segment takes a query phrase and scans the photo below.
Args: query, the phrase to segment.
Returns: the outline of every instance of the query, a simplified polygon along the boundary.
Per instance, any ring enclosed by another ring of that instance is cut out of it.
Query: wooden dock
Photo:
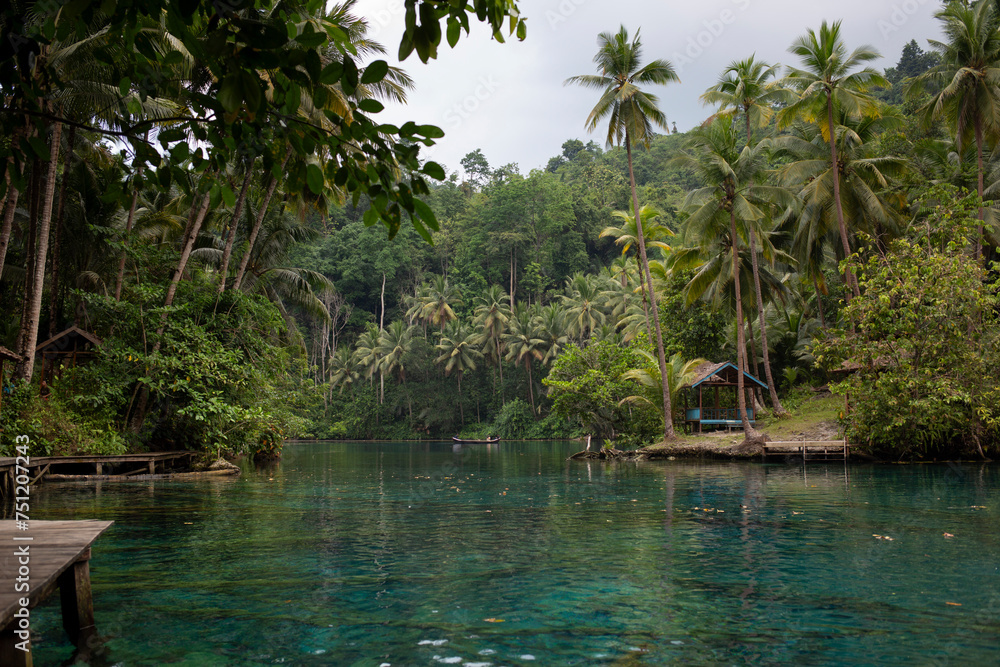
[[[84,657],[99,644],[94,619],[89,569],[90,547],[97,538],[112,525],[112,521],[44,521],[28,520],[28,530],[19,530],[15,521],[0,521],[0,581],[6,583],[0,590],[0,663],[5,667],[32,666],[31,652],[22,650],[17,646],[30,637],[30,610],[46,599],[58,587],[60,591],[63,625],[72,642],[77,645],[80,656]],[[24,619],[23,597],[27,599],[28,619]],[[18,583],[28,585],[28,591],[16,591]],[[21,567],[29,570],[27,577],[23,577]]]
[[[850,449],[847,439],[837,440],[772,441],[765,443],[763,456],[765,460],[770,456],[799,457],[805,462],[810,461],[847,461],[850,455]]]
[[[50,474],[93,474],[99,480],[108,472],[114,470],[125,476],[140,475],[155,475],[158,469],[163,473],[169,468],[174,468],[183,463],[189,463],[196,456],[196,452],[186,451],[163,452],[102,456],[95,455],[40,457],[30,457],[28,468],[29,484],[33,484]],[[10,497],[16,477],[16,457],[0,457],[0,497]]]

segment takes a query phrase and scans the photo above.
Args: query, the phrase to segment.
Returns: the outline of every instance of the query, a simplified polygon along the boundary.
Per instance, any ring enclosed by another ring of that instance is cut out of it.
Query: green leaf
[[[333,85],[339,82],[343,72],[343,64],[339,61],[334,61],[324,67],[320,75],[319,82],[324,85]]]
[[[378,223],[380,217],[377,211],[373,208],[368,208],[365,212],[363,218],[364,223],[368,228]]]
[[[435,215],[429,205],[419,199],[413,199],[414,212],[429,226],[436,231],[439,229],[439,225]],[[428,242],[430,240],[428,234]]]
[[[377,113],[382,111],[385,107],[379,101],[370,98],[362,100],[358,105],[358,108],[363,111],[370,113]]]
[[[439,127],[432,125],[421,125],[416,128],[416,133],[427,138],[432,139],[441,138],[445,136],[444,131]]]
[[[231,209],[235,207],[236,197],[234,191],[226,185],[220,185],[220,192],[223,203],[226,207]]]
[[[239,73],[232,73],[223,78],[217,94],[217,99],[225,111],[230,112],[236,111],[242,105],[243,99],[241,90]]]
[[[44,140],[37,136],[33,136],[28,139],[28,141],[31,147],[32,151],[38,159],[45,161],[49,160],[49,150],[48,146]]]
[[[126,76],[119,81],[119,91],[121,96],[123,97],[127,95],[131,87],[131,79]]]
[[[361,84],[372,84],[383,80],[388,72],[389,66],[387,62],[383,60],[376,60],[365,67],[360,79]]]
[[[422,169],[423,173],[436,180],[441,181],[445,180],[446,176],[444,169],[437,162],[427,162]]]
[[[318,195],[322,194],[325,183],[322,170],[317,164],[308,164],[306,170],[306,178],[308,187],[314,194]]]
[[[454,48],[459,40],[461,27],[458,21],[453,17],[448,19],[447,30],[447,40],[450,47]]]

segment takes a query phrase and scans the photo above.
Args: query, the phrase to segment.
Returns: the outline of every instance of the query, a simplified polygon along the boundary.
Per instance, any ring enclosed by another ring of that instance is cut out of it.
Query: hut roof
[[[705,362],[697,367],[694,372],[695,376],[691,381],[683,386],[692,388],[700,386],[735,386],[738,381],[739,368],[731,362],[721,362],[717,363]],[[764,389],[767,389],[767,385],[749,373],[744,371],[744,378]]]
[[[0,345],[0,361],[9,361],[20,362],[22,361],[22,357],[14,352]]]
[[[81,337],[92,344],[96,347],[100,347],[104,342],[93,334],[82,329],[75,325],[37,345],[35,349],[36,354],[44,351],[48,348],[54,345],[61,339],[73,337]]]

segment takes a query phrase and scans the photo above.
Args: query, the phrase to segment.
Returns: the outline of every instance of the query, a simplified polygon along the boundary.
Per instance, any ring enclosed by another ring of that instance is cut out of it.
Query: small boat
[[[499,442],[500,438],[497,436],[490,437],[484,440],[461,439],[456,436],[453,436],[453,442],[460,444],[494,444]]]

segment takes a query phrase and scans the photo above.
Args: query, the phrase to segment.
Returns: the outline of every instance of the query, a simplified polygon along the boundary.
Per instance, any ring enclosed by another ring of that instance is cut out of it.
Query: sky
[[[671,61],[679,75],[680,83],[650,87],[669,123],[684,132],[698,125],[712,113],[698,99],[730,63],[756,54],[758,60],[798,66],[797,58],[787,51],[793,41],[810,29],[818,29],[822,21],[843,20],[842,34],[849,49],[868,44],[884,56],[873,65],[880,69],[895,65],[905,44],[914,39],[927,51],[927,39],[941,36],[934,14],[942,4],[937,0],[708,0],[678,2],[665,0],[522,0],[519,4],[528,24],[527,40],[496,43],[484,26],[475,24],[452,50],[443,42],[437,59],[424,64],[413,54],[401,64],[396,57],[404,22],[403,0],[359,0],[355,11],[369,21],[372,37],[387,46],[389,64],[401,65],[417,84],[405,106],[389,104],[377,118],[397,125],[408,120],[438,125],[447,135],[421,154],[444,165],[448,172],[461,172],[460,158],[480,148],[493,168],[515,162],[523,173],[545,166],[550,158],[559,154],[567,139],[594,140],[604,146],[607,125],[588,135],[584,121],[598,99],[598,91],[562,84],[570,76],[596,73],[593,62],[598,34],[625,26],[631,35],[640,28],[644,63],[659,58]]]

